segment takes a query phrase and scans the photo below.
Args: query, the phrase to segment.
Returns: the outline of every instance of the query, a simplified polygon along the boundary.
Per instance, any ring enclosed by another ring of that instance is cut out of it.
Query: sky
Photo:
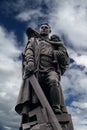
[[[72,116],[73,123],[74,127],[75,130],[87,130],[87,59],[87,4],[87,0],[31,0],[0,0],[0,130],[17,130],[19,126],[20,118],[20,116],[15,112],[14,108],[16,104],[18,93],[22,82],[21,65],[22,67],[21,54],[23,50],[23,49],[27,42],[26,30],[28,27],[32,27],[34,29],[38,31],[40,24],[44,22],[48,22],[50,25],[52,29],[52,31],[51,35],[56,34],[60,36],[66,47],[70,57],[70,63],[65,73],[62,77],[61,83],[68,111]]]

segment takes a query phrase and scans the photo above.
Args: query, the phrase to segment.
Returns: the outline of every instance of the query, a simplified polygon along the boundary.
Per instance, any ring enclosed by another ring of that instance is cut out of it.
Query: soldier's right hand
[[[34,73],[34,64],[35,63],[32,62],[28,63],[25,67],[25,71],[24,69],[25,75],[25,77],[29,77],[30,75]]]

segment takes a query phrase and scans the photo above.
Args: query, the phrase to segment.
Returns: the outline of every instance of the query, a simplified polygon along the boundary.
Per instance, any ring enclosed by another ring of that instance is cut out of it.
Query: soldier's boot
[[[62,112],[60,108],[60,105],[52,105],[52,108],[55,114],[61,114]]]
[[[61,108],[62,113],[68,113],[66,107],[62,105]]]

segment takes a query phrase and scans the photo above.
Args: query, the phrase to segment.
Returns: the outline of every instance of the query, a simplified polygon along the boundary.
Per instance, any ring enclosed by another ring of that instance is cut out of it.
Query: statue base
[[[30,122],[28,123],[23,124],[22,126],[23,130],[54,130],[50,122],[49,121],[49,116],[45,108],[39,107],[38,107],[33,110],[29,112]],[[61,114],[56,114],[57,119],[59,122],[62,128],[62,130],[73,130],[73,126],[71,118],[71,115],[67,113],[63,113]]]

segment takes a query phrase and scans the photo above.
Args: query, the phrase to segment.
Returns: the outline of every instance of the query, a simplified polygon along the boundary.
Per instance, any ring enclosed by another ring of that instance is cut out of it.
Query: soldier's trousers
[[[39,75],[39,82],[48,100],[51,105],[60,105],[61,103],[61,97],[62,99],[61,94],[60,83],[58,74],[54,71],[49,71],[51,72],[41,73]]]

